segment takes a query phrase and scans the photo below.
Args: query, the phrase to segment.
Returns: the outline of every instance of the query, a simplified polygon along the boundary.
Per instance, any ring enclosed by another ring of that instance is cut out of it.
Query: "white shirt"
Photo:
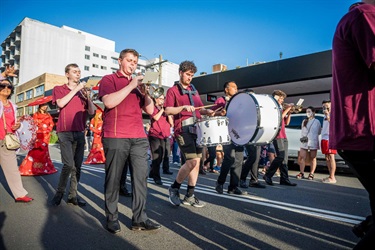
[[[301,137],[307,136],[308,138],[308,142],[306,143],[302,143],[301,141],[300,148],[307,149],[320,149],[319,140],[319,136],[321,132],[321,124],[319,120],[314,118],[310,120],[309,120],[306,126],[303,126],[303,122],[302,121]]]
[[[322,139],[327,140],[329,140],[329,121],[327,120],[323,120],[323,125],[321,135],[322,135]]]

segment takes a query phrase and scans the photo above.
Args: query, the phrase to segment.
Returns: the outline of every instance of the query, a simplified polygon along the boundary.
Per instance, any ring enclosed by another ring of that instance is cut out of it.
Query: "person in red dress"
[[[102,127],[103,123],[102,116],[103,110],[98,108],[95,115],[91,120],[90,125],[90,129],[93,133],[93,141],[91,149],[89,154],[84,164],[101,164],[105,163],[105,158],[102,141],[101,139]]]
[[[54,166],[50,158],[49,149],[48,147],[51,135],[54,125],[52,116],[47,112],[48,107],[47,103],[39,104],[38,110],[33,116],[34,121],[37,126],[37,137],[32,150],[31,149],[24,159],[19,168],[19,170],[22,176],[44,175],[56,173],[57,171]]]

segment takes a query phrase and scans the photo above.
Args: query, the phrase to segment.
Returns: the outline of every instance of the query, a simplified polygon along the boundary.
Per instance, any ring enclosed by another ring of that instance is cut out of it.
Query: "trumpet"
[[[284,103],[283,104],[283,108],[284,110],[289,107],[291,107],[291,112],[294,113],[298,113],[302,111],[303,107],[304,106],[296,104],[290,103],[292,104]]]
[[[152,84],[150,83],[146,83],[142,85],[140,85],[142,89],[143,87],[144,89],[144,93],[150,96],[151,98],[156,99],[163,95],[164,93],[164,88],[162,87],[156,87]],[[139,90],[141,93],[143,92]],[[148,88],[145,87],[147,86]]]

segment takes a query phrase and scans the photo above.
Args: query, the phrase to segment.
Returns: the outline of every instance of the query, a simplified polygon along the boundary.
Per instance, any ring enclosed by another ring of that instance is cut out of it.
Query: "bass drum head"
[[[258,125],[258,111],[257,106],[252,96],[246,93],[238,93],[231,98],[227,106],[227,117],[229,121],[228,128],[231,139],[234,144],[241,146],[247,144],[253,137],[257,129]]]

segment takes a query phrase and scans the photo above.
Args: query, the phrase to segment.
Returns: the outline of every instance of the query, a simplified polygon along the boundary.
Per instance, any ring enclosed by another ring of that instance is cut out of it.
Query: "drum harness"
[[[191,105],[194,106],[193,94],[194,96],[197,92],[197,91],[193,84],[190,84],[192,90],[187,90],[182,87],[181,83],[176,83],[177,86],[182,94],[188,94],[189,100]],[[193,134],[196,134],[196,130],[195,126],[189,126],[189,132]],[[194,124],[196,121],[197,120],[195,111],[191,114],[193,114],[193,120],[192,124]],[[182,127],[190,125],[191,124],[184,124],[185,119],[183,122],[182,120]],[[190,119],[189,117],[187,120]]]

